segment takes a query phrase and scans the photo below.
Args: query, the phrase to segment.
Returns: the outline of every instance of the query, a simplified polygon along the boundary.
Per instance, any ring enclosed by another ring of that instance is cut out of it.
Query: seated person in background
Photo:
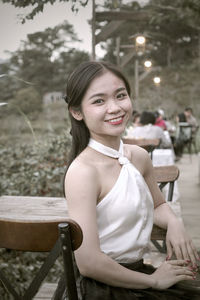
[[[178,114],[177,119],[178,124],[180,122],[185,122],[192,126],[192,132],[195,132],[198,127],[198,124],[196,119],[193,114],[193,111],[191,107],[186,107],[183,113]]]
[[[132,126],[135,127],[140,126],[140,113],[136,111],[133,111],[132,115],[133,117],[133,122]]]
[[[184,113],[181,113],[177,115],[176,119],[177,123],[182,122],[187,122],[186,119],[186,117]]]
[[[156,111],[155,116],[156,114],[156,118],[155,125],[162,128],[163,130],[167,130],[167,126],[164,119],[163,120],[164,116],[164,111],[162,109],[158,109],[160,110]]]
[[[172,146],[171,140],[165,136],[163,129],[155,125],[155,122],[156,118],[153,112],[143,111],[140,117],[140,126],[137,127],[132,129],[132,131],[129,131],[127,135],[125,136],[128,138],[135,138],[154,139],[160,139],[160,148],[171,148]]]
[[[131,134],[132,131],[135,127],[140,126],[140,113],[138,111],[134,110],[133,109],[132,116],[132,122],[129,124],[131,125],[126,128],[126,131],[125,135],[129,136],[129,132]]]
[[[192,138],[194,138],[196,132],[198,128],[199,127],[196,119],[193,115],[193,111],[191,107],[186,107],[183,113],[178,114],[177,119],[176,117],[177,123],[182,123],[182,122],[190,125],[191,127],[185,127],[178,126],[177,135],[174,142],[174,150],[177,157],[181,157],[183,153],[184,146],[190,142]]]
[[[186,109],[185,107],[184,113],[186,120],[186,122],[192,126],[192,132],[195,132],[198,127],[198,124],[196,119],[193,114],[193,111],[191,107],[187,107]]]

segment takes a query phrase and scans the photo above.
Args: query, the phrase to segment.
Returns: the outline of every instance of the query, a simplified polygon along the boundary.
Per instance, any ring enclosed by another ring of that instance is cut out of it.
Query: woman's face
[[[112,137],[120,136],[123,132],[130,117],[132,112],[132,106],[131,101],[127,92],[126,87],[124,82],[110,71],[107,71],[101,75],[93,80],[89,86],[83,98],[81,107],[80,118],[79,120],[83,119],[87,126],[90,132],[92,138],[99,140],[103,137],[107,136]]]

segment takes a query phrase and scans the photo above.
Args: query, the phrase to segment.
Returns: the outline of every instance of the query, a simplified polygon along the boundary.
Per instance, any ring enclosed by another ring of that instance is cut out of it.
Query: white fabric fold
[[[120,142],[120,146],[118,151],[114,149],[104,145],[98,142],[91,138],[90,139],[88,146],[101,153],[107,156],[109,156],[113,158],[118,158],[118,160],[121,165],[129,163],[128,157],[127,159],[124,155],[123,147],[123,143],[121,139]]]

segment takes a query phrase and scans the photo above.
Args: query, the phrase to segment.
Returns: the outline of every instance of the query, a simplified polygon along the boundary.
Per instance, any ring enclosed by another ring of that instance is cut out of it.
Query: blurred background
[[[133,109],[140,112],[144,110],[155,111],[162,109],[167,120],[176,128],[176,116],[184,111],[185,107],[191,107],[198,124],[200,120],[200,107],[199,103],[200,93],[200,4],[199,0],[153,0],[139,1],[117,0],[48,0],[40,1],[2,0],[0,4],[0,120],[0,166],[1,170],[0,189],[0,195],[42,196],[63,197],[62,182],[71,141],[69,121],[66,105],[64,101],[66,78],[79,63],[92,59],[109,61],[121,67],[128,78],[132,89]],[[40,256],[24,256],[7,251],[4,255],[4,261],[0,261],[2,269],[9,273],[8,265],[16,256],[18,260],[15,270],[10,272],[24,289],[24,279],[29,280],[32,272],[37,270],[40,262]],[[32,258],[33,262],[28,273],[21,269],[20,260],[27,261],[28,266]],[[58,276],[60,265],[59,261],[51,276],[53,282]],[[0,285],[0,299],[10,299],[1,286]],[[198,130],[196,138],[197,151],[199,151],[199,143],[200,139]]]
[[[127,76],[132,87],[132,98],[134,109],[139,111],[146,110],[155,111],[160,108],[165,111],[165,116],[173,125],[176,115],[182,112],[186,106],[192,106],[195,118],[199,121],[200,117],[199,97],[200,93],[199,75],[200,67],[200,5],[198,0],[176,1],[169,0],[131,1],[126,0],[52,1],[17,1],[3,0],[1,4],[1,24],[0,75],[0,112],[1,124],[0,139],[1,167],[3,171],[0,184],[0,194],[7,194],[32,195],[37,194],[55,196],[63,195],[60,184],[70,143],[69,125],[66,105],[63,100],[66,78],[77,65],[86,60],[92,59],[109,61],[120,66]],[[199,148],[199,135],[197,135],[197,145]],[[11,48],[7,50],[6,45]]]

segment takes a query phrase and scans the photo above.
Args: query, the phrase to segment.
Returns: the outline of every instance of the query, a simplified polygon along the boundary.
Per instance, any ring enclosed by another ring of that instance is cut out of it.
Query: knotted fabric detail
[[[123,143],[121,139],[120,142],[120,146],[118,151],[110,147],[104,145],[98,142],[91,138],[90,139],[88,146],[101,153],[105,155],[113,158],[117,158],[120,164],[123,165],[129,163],[130,163],[128,159],[124,156],[123,147]]]

